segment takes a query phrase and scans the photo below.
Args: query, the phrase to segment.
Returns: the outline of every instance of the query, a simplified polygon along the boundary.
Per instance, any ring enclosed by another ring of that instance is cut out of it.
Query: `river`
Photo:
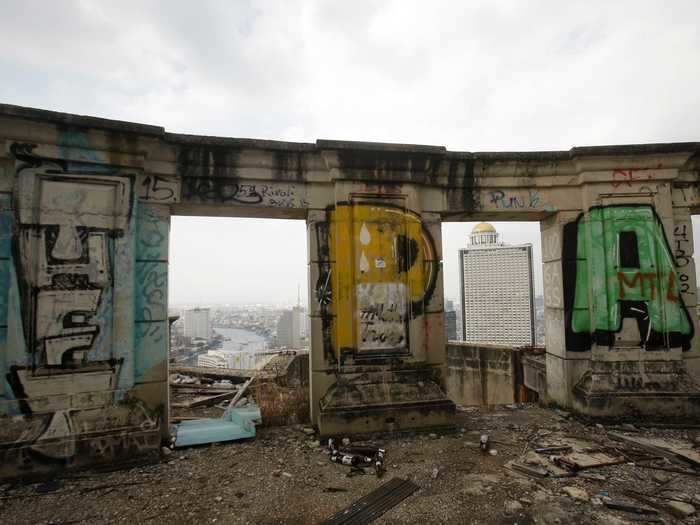
[[[218,327],[213,330],[228,340],[224,340],[221,349],[232,352],[257,352],[264,351],[267,345],[264,337],[248,330],[233,328],[220,328]]]

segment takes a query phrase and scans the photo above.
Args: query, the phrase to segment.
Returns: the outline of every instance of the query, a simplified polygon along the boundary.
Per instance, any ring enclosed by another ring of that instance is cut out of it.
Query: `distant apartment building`
[[[194,339],[194,338],[209,339],[211,335],[210,314],[210,310],[207,308],[196,308],[184,310],[184,336]]]
[[[465,342],[502,344],[511,346],[530,345],[535,344],[535,329],[532,258],[532,244],[507,245],[499,242],[499,235],[493,226],[487,223],[479,223],[472,231],[468,247],[460,250],[461,299],[462,307],[462,335]]]
[[[457,313],[455,310],[453,301],[449,300],[445,303],[444,316],[445,338],[448,341],[453,341],[458,340],[457,335]]]
[[[203,367],[222,368],[231,368],[227,360],[225,353],[215,350],[210,350],[205,354],[201,354],[197,356],[197,366]]]
[[[297,306],[290,310],[284,311],[277,324],[277,342],[280,347],[296,348],[300,348],[302,344],[302,333],[306,331],[305,311],[301,307]]]

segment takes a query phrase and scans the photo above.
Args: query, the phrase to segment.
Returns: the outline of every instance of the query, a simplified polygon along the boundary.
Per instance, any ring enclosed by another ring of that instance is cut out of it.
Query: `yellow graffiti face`
[[[435,286],[436,269],[434,247],[418,216],[401,208],[365,203],[340,204],[330,214],[329,238],[333,284],[332,312],[334,316],[333,330],[334,346],[338,353],[350,350],[354,353],[377,354],[407,352],[409,348],[408,327],[410,320],[422,314],[424,302]]]

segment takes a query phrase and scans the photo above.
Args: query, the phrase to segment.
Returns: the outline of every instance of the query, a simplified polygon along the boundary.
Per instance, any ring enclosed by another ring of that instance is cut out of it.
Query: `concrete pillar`
[[[565,295],[564,268],[568,265],[575,264],[575,260],[571,261],[571,255],[564,254],[564,229],[566,225],[575,221],[581,213],[577,212],[560,212],[540,222],[542,249],[543,271],[544,314],[545,322],[547,386],[547,399],[566,407],[570,402],[571,393],[576,380],[590,365],[590,351],[576,352],[567,352],[566,337],[566,322]]]
[[[334,207],[324,211],[310,211],[307,220],[309,259],[310,310],[312,331],[310,370],[312,419],[323,435],[342,433],[358,433],[446,425],[454,412],[454,404],[447,399],[444,389],[446,355],[444,342],[440,220],[437,214],[421,214],[411,209],[410,200],[391,195],[383,199],[375,194],[353,194],[351,199],[340,199]]]
[[[610,417],[637,413],[650,415],[671,412],[680,416],[697,414],[700,394],[692,367],[698,354],[694,266],[692,258],[692,228],[688,208],[672,206],[671,187],[672,170],[660,170],[654,187],[600,183],[600,172],[584,173],[581,178],[597,182],[582,186],[583,213],[560,212],[542,222],[546,333],[547,396],[552,401],[590,415]]]

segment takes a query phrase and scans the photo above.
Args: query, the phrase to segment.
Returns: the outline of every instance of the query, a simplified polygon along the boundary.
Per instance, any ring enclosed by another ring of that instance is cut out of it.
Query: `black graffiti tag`
[[[185,198],[194,198],[206,201],[211,201],[223,203],[233,202],[241,204],[260,204],[264,198],[257,190],[255,185],[247,184],[240,184],[225,179],[213,178],[195,178],[185,178]]]
[[[679,270],[680,292],[688,294],[693,294],[696,292],[690,288],[690,277],[684,269],[690,264],[691,258],[686,251],[685,247],[689,241],[687,224],[682,224],[674,227],[673,235],[674,239],[674,255],[676,266]]]
[[[142,183],[145,189],[145,193],[144,198],[157,201],[164,201],[172,199],[175,195],[173,188],[167,186],[167,179],[157,176],[147,176]]]

